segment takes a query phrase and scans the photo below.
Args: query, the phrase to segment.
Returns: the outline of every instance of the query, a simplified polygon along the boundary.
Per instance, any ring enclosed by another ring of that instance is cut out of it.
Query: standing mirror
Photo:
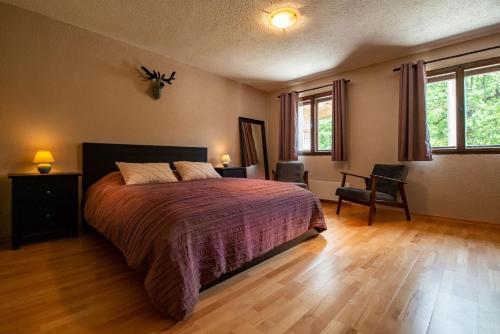
[[[247,168],[247,178],[256,178],[270,180],[269,173],[267,150],[265,128],[264,122],[265,121],[240,117],[239,120],[240,138],[241,152],[241,158],[242,166]]]

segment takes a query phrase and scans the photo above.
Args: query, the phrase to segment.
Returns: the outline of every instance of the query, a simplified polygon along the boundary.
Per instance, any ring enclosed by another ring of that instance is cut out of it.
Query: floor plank
[[[97,234],[85,235],[77,239],[65,239],[24,246],[18,251],[0,250],[0,333],[296,333],[500,333],[500,227],[416,215],[409,224],[400,212],[378,210],[374,226],[367,226],[367,208],[347,204],[338,217],[333,204],[323,203],[329,229],[318,237],[305,242],[202,293],[194,313],[189,319],[178,323],[166,318],[153,308],[143,287],[144,275],[129,269],[120,253],[108,242]]]

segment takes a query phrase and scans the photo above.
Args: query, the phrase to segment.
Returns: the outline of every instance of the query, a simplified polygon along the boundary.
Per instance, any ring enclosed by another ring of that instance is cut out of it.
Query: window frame
[[[298,98],[298,102],[309,101],[311,106],[310,111],[311,113],[310,117],[311,121],[311,151],[298,151],[298,156],[324,156],[332,154],[332,150],[324,151],[326,150],[318,150],[317,143],[317,116],[316,107],[317,99],[321,99],[326,97],[330,97],[333,102],[333,97],[332,92],[324,92],[320,93],[306,96]],[[333,109],[332,111],[332,119],[333,117]]]
[[[439,147],[437,148],[432,148],[432,154],[500,154],[500,145],[488,147],[467,147],[465,141],[465,117],[465,71],[474,68],[493,65],[500,64],[500,57],[495,57],[487,59],[461,64],[433,70],[427,71],[427,78],[434,76],[449,74],[454,73],[456,82],[456,111],[457,143],[456,147],[450,148]]]

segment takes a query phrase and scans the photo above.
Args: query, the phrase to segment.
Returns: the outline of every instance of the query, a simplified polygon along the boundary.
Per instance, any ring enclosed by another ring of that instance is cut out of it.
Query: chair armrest
[[[308,171],[304,171],[303,180],[304,178],[304,182],[308,187]]]
[[[277,180],[277,175],[276,171],[272,170],[272,180],[276,180],[275,181]]]
[[[402,184],[407,184],[407,182],[400,180],[396,179],[383,176],[377,175],[372,174],[371,177],[374,178],[378,178],[399,183]]]
[[[359,175],[345,172],[341,172],[341,174],[347,175],[351,176],[365,179],[369,179],[369,177]]]

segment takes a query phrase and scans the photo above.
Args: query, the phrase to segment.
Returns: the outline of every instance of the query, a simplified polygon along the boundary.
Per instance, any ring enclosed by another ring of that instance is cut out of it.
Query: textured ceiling
[[[330,71],[350,69],[396,58],[415,51],[417,47],[449,43],[451,38],[467,38],[470,31],[473,35],[489,33],[500,30],[500,0],[304,0],[300,1],[226,0],[7,0],[0,0],[50,17],[77,26],[150,50],[176,60],[268,91],[282,87],[295,80]],[[285,32],[276,29],[270,26],[266,12],[283,6],[295,7],[299,10],[300,16],[297,24]]]

